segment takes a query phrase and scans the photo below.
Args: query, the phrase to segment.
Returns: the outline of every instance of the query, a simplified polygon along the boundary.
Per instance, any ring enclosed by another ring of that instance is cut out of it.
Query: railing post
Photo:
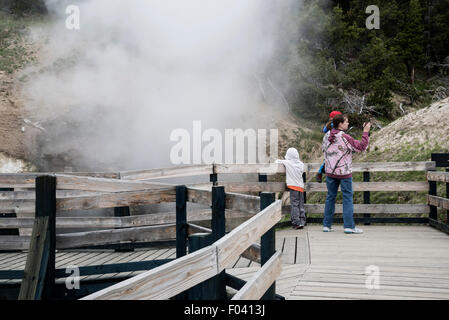
[[[212,186],[216,186],[218,184],[217,180],[218,182],[217,173],[215,171],[215,164],[213,164],[212,167],[212,172],[214,173],[210,174],[210,182],[214,185]]]
[[[0,235],[19,235],[19,229],[0,229]],[[0,219],[3,218],[7,218],[16,217],[16,214],[14,213],[0,213]],[[0,192],[4,192],[5,191],[9,192],[10,191],[14,191],[14,188],[0,188]]]
[[[187,225],[187,189],[185,185],[179,185],[175,187],[176,193],[176,259],[186,255],[187,251],[188,228]],[[185,291],[175,296],[175,300],[186,300],[188,296],[188,291]]]
[[[437,185],[436,181],[428,181],[429,185],[429,195],[432,195],[436,196],[437,194]],[[429,217],[431,219],[438,220],[437,213],[437,207],[432,205],[428,205],[430,206],[430,210]],[[431,169],[428,171],[436,171],[435,169]]]
[[[224,186],[212,186],[212,214],[211,225],[212,233],[210,243],[215,242],[226,234],[225,206],[225,193]],[[209,280],[211,286],[215,287],[214,295],[207,297],[210,299],[226,300],[226,278],[225,271],[222,271],[221,273],[214,277]]]
[[[305,186],[306,183],[306,172],[303,172],[303,180]],[[306,203],[306,192],[304,189],[304,195],[303,193],[304,197],[304,203]]]
[[[364,204],[370,204],[370,191],[364,191],[363,195],[364,197]],[[365,171],[364,173],[363,171],[363,181],[365,182],[369,182],[370,180],[370,173],[369,171]],[[363,224],[367,225],[370,225],[370,221],[371,214],[364,214],[364,217],[369,219]]]
[[[266,174],[260,174],[259,172],[258,177],[258,182],[266,182],[268,181],[267,176]],[[261,193],[262,192],[259,192],[259,197]]]
[[[130,216],[130,209],[127,205],[126,207],[115,207],[114,210],[114,215],[115,217],[119,217]],[[113,251],[118,252],[129,252],[134,251],[134,248],[133,248],[129,246],[131,245],[127,244],[122,245],[118,244],[117,248]]]
[[[38,176],[35,181],[36,198],[35,203],[35,220],[32,233],[29,250],[19,295],[19,300],[34,300],[49,299],[53,298],[55,283],[55,258],[56,236],[56,176]]]
[[[185,185],[180,185],[175,187],[176,191],[176,259],[186,255],[187,251],[186,249],[187,243],[187,236],[188,238],[187,231],[187,189]]]
[[[271,257],[275,252],[275,226],[274,226],[264,234],[261,238],[261,266],[263,266]],[[260,194],[260,209],[262,210],[269,206],[269,205],[275,201],[275,194],[273,193],[264,192]],[[262,297],[262,300],[275,300],[276,291],[275,288],[275,281]]]
[[[304,194],[303,192],[304,200],[304,205],[306,202],[306,190],[305,192],[306,188],[306,172],[303,172],[303,176],[304,188]],[[307,224],[307,209],[305,212],[306,222],[306,226]]]

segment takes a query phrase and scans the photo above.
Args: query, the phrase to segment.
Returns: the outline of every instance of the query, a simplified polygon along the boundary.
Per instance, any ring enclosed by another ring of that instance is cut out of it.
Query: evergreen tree
[[[424,28],[424,25],[421,6],[419,0],[410,0],[409,4],[409,8],[402,24],[402,29],[395,38],[395,42],[398,48],[398,54],[406,66],[411,85],[415,83],[415,77],[416,67],[424,65],[425,59]]]

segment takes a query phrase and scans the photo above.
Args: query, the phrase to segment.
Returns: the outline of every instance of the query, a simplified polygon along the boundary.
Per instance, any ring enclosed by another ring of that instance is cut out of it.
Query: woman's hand
[[[363,126],[363,132],[369,132],[371,127],[371,123],[369,121],[368,123],[364,123]]]

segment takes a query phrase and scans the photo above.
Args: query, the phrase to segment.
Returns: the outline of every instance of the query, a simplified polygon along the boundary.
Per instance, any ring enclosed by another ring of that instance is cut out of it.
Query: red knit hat
[[[343,114],[339,111],[332,111],[329,116],[330,119],[333,119],[336,115],[340,115]]]

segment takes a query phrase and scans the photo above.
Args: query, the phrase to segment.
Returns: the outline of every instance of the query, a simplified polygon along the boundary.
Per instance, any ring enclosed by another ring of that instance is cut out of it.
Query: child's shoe
[[[322,174],[318,173],[316,176],[316,180],[318,183],[322,183]]]

